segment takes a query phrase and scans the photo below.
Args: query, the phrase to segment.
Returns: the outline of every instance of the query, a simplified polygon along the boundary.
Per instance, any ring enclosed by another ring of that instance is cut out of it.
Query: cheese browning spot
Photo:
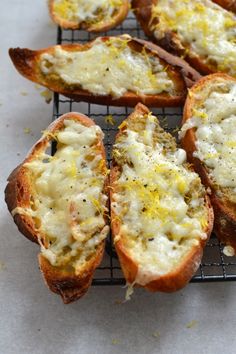
[[[99,37],[89,49],[82,51],[68,51],[64,50],[58,45],[52,54],[45,53],[40,56],[40,68],[43,74],[52,80],[55,76],[70,87],[78,87],[88,91],[96,95],[110,95],[115,98],[119,98],[127,92],[133,92],[139,94],[155,95],[164,92],[174,95],[175,87],[167,72],[156,56],[148,56],[133,50],[129,47],[128,42],[132,39],[128,36],[122,38],[113,37],[103,42]]]
[[[183,54],[196,55],[200,56],[203,62],[210,66],[217,66],[217,70],[227,72],[233,76],[236,76],[236,45],[235,41],[236,29],[236,19],[234,14],[220,7],[209,0],[199,0],[195,1],[189,0],[158,0],[157,5],[153,5],[152,10],[152,16],[150,25],[153,29],[157,39],[161,39],[165,36],[165,32],[171,30],[176,33],[185,47],[189,45],[191,50]],[[158,23],[156,20],[158,17]]]
[[[117,139],[114,149],[113,157],[121,170],[119,178],[114,185],[117,191],[113,196],[112,210],[121,223],[120,232],[117,236],[116,242],[121,239],[126,251],[139,267],[135,282],[141,285],[145,285],[159,276],[167,273],[175,268],[194,246],[198,246],[202,239],[206,239],[206,232],[208,221],[207,208],[204,203],[205,191],[201,184],[198,175],[190,170],[186,164],[186,155],[185,151],[176,147],[174,139],[160,127],[156,118],[151,114],[138,116],[133,120],[126,120],[126,129]]]
[[[64,129],[53,133],[45,131],[43,135],[48,135],[52,138],[57,140],[57,150],[53,157],[43,152],[39,154],[30,162],[23,165],[31,174],[33,190],[31,208],[17,208],[11,212],[13,216],[17,214],[30,215],[34,220],[37,231],[43,236],[40,241],[42,254],[53,266],[70,266],[75,272],[80,271],[96,250],[97,246],[105,239],[109,226],[105,226],[104,215],[107,210],[106,206],[107,198],[103,191],[106,175],[103,156],[97,150],[97,144],[102,135],[100,128],[95,125],[88,127],[70,119],[64,121]],[[103,165],[101,173],[101,162]]]

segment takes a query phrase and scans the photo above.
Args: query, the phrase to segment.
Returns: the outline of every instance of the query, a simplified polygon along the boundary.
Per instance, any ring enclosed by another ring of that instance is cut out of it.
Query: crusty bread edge
[[[208,197],[206,194],[205,202],[208,212],[208,224],[206,229],[207,239],[203,240],[201,239],[198,245],[193,247],[191,251],[186,256],[175,270],[163,276],[157,276],[157,279],[152,280],[143,287],[151,291],[173,292],[182,288],[188,283],[197,270],[201,261],[203,250],[208,238],[209,238],[212,230],[214,217],[213,210]],[[125,249],[122,240],[122,234],[120,234],[120,228],[121,224],[114,211],[111,207],[111,222],[112,236],[115,243],[116,252],[117,252],[121,266],[123,272],[126,280],[130,284],[135,284],[137,273],[138,275],[138,265],[131,257]],[[113,196],[116,192],[115,183],[117,180],[120,173],[120,168],[113,160],[113,165],[111,169],[110,178],[110,196],[111,202],[115,201]],[[135,108],[134,112],[127,118],[134,119],[137,114],[145,114],[149,113],[149,109],[142,104],[138,104]],[[118,132],[117,137],[121,134],[125,128],[124,127]],[[118,234],[120,236],[116,242],[115,239]],[[143,286],[137,283],[136,283],[137,286]]]
[[[214,2],[227,10],[231,11],[235,13],[236,13],[236,1],[234,0],[211,0]]]
[[[54,4],[55,0],[49,0],[48,3],[48,7],[50,16],[53,22],[60,26],[61,28],[66,29],[71,29],[73,30],[78,29],[82,29],[92,33],[96,33],[105,32],[119,25],[126,18],[129,11],[129,0],[122,0],[122,5],[120,5],[119,10],[115,15],[116,16],[112,16],[110,20],[104,21],[94,24],[88,25],[90,24],[83,23],[79,23],[75,21],[72,21],[66,20],[56,15],[54,11]]]
[[[61,269],[62,268],[52,266],[48,260],[40,253],[39,256],[39,262],[41,271],[48,286],[52,291],[61,295],[64,303],[69,303],[78,299],[85,293],[86,293],[92,281],[93,274],[96,268],[100,263],[104,254],[105,241],[102,241],[98,247],[95,254],[86,265],[86,268],[82,270],[79,274],[69,274]],[[37,154],[47,148],[48,142],[52,140],[51,136],[47,135],[40,138],[32,148],[23,162],[12,172],[8,178],[8,183],[5,190],[5,199],[10,213],[17,207],[25,207],[29,206],[30,200],[30,189],[28,185],[26,168],[23,165],[27,162],[32,161]],[[14,215],[14,220],[20,232],[30,240],[39,244],[40,243],[38,239],[40,236],[34,228],[34,224],[32,219],[30,216],[19,214]],[[65,119],[72,119],[77,121],[88,127],[95,124],[93,121],[84,115],[72,112],[63,115],[51,124],[47,129],[48,132],[52,133],[62,128]],[[105,161],[105,149],[101,139],[97,145]],[[104,192],[107,193],[108,179],[105,181]],[[22,197],[23,199],[23,206],[22,203]]]
[[[212,181],[209,176],[208,170],[202,162],[197,158],[192,155],[196,149],[195,143],[196,139],[194,129],[189,129],[181,141],[182,146],[186,150],[189,161],[193,164],[196,171],[200,176],[204,185],[211,189],[210,199],[214,210],[215,216],[214,230],[220,241],[233,247],[236,253],[236,205],[233,205],[223,198],[219,197]],[[192,109],[195,103],[195,98],[194,93],[200,91],[204,87],[216,79],[220,79],[234,81],[236,82],[236,79],[225,74],[221,73],[214,73],[216,74],[209,75],[203,78],[194,85],[190,91],[189,96],[188,94],[184,108],[182,125],[191,117]]]
[[[149,53],[154,53],[169,66],[169,70],[173,72],[175,82],[179,87],[179,95],[171,96],[167,93],[163,93],[155,95],[138,95],[132,92],[127,92],[122,96],[118,98],[115,98],[111,96],[94,95],[87,91],[80,89],[70,90],[59,82],[50,84],[43,76],[40,72],[38,66],[40,55],[44,53],[50,53],[54,50],[54,46],[48,48],[35,51],[27,49],[13,48],[9,49],[9,54],[15,67],[21,75],[32,81],[40,84],[54,91],[62,94],[77,101],[83,101],[98,104],[118,106],[128,106],[132,107],[141,102],[150,107],[181,106],[183,105],[187,94],[187,88],[191,87],[201,76],[185,62],[182,60],[175,57],[152,43],[123,35],[118,38],[130,39],[129,44],[134,50],[141,51],[144,47]],[[94,42],[94,40],[83,45],[79,44],[69,45],[62,45],[61,47],[66,50],[86,50],[92,46]],[[112,37],[100,37],[105,41]]]

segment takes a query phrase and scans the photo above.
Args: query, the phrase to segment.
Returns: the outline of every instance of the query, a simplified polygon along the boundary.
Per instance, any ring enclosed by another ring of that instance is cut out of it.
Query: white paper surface
[[[8,212],[3,199],[3,194],[8,174],[24,157],[28,150],[51,121],[52,105],[47,105],[33,84],[20,76],[16,71],[10,61],[7,53],[8,47],[42,48],[55,43],[57,29],[50,23],[45,0],[12,0],[1,6],[0,21],[1,44],[0,51],[0,100],[1,136],[0,163],[1,167],[0,180],[0,317],[0,353],[5,354],[52,354],[110,354],[123,353],[196,354],[201,353],[208,354],[235,353],[236,349],[236,283],[191,284],[183,290],[175,294],[152,294],[140,289],[135,290],[132,300],[124,304],[116,304],[125,297],[125,290],[120,287],[92,287],[84,298],[73,304],[64,306],[59,296],[53,294],[44,285],[37,263],[37,246],[28,241],[19,233]]]

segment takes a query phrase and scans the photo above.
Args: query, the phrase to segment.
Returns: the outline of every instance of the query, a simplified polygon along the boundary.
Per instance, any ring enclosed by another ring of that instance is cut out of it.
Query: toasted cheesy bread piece
[[[211,194],[210,196],[215,215],[215,231],[220,240],[227,245],[224,253],[233,255],[236,250],[236,79],[224,74],[217,73],[207,76],[199,81],[190,91],[185,105],[182,130],[181,134],[183,146],[187,152],[189,161],[193,163],[203,182],[207,186],[211,188]]]
[[[68,29],[83,29],[92,32],[98,32],[107,31],[121,23],[127,16],[129,9],[129,1],[127,0],[54,0],[49,0],[48,3],[50,16],[54,22],[63,28]]]
[[[62,116],[51,124],[40,140],[36,143],[22,164],[17,167],[9,177],[5,193],[6,202],[18,228],[26,237],[40,245],[41,249],[39,260],[40,267],[47,284],[52,291],[61,295],[64,303],[69,303],[79,298],[87,291],[92,279],[94,271],[102,259],[104,248],[104,242],[109,228],[106,224],[107,200],[106,188],[107,182],[107,173],[104,147],[102,142],[103,134],[100,128],[90,119],[82,114],[74,113],[69,113]],[[51,141],[56,142],[56,153],[52,156],[45,151],[50,147]]]
[[[146,34],[152,38],[157,43],[162,46],[167,50],[184,58],[194,67],[203,74],[207,74],[217,72],[224,72],[236,77],[236,19],[235,14],[223,8],[210,0],[133,0],[133,6],[137,17]]]
[[[10,49],[10,55],[18,71],[24,76],[31,80],[47,87],[52,90],[79,101],[93,102],[103,104],[134,106],[139,101],[145,102],[151,106],[174,106],[183,104],[188,88],[201,76],[183,61],[172,56],[161,49],[147,42],[132,38],[127,35],[118,37],[102,37],[86,44],[66,45],[56,46],[37,51],[33,51],[26,49]]]
[[[204,188],[201,184],[199,176],[193,172],[185,160],[187,155],[184,150],[177,148],[175,139],[161,128],[157,119],[144,105],[138,104],[132,114],[122,123],[113,148],[113,166],[111,172],[111,225],[115,246],[125,278],[129,284],[141,286],[153,291],[171,292],[179,289],[186,285],[198,268],[201,260],[204,246],[212,230],[213,218],[213,212]]]

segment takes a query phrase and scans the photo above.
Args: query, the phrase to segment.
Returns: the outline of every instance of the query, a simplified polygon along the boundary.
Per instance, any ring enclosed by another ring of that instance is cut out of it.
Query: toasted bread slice
[[[182,145],[187,152],[189,161],[193,163],[194,167],[201,177],[204,184],[211,188],[211,202],[214,209],[215,217],[214,229],[219,239],[228,246],[226,253],[233,255],[233,250],[229,251],[231,246],[236,252],[236,79],[224,74],[217,73],[207,76],[199,81],[190,91],[185,104],[183,120],[182,135]]]
[[[106,200],[107,172],[105,160],[105,153],[102,141],[103,134],[99,127],[90,119],[82,114],[74,113],[69,113],[62,116],[51,124],[40,140],[35,144],[26,158],[12,173],[8,179],[8,184],[5,191],[5,198],[9,209],[20,232],[28,238],[41,246],[41,251],[39,255],[39,264],[44,277],[47,284],[52,291],[61,295],[65,304],[78,299],[87,291],[91,283],[94,271],[99,264],[103,255],[105,238],[109,228],[106,224]],[[55,141],[57,145],[55,154],[51,156],[46,153],[52,141]]]
[[[213,223],[213,213],[208,197],[199,177],[185,161],[186,155],[185,151],[177,148],[175,139],[161,128],[157,120],[145,106],[138,104],[132,114],[121,125],[113,150],[113,166],[111,172],[111,225],[115,246],[125,278],[129,284],[141,286],[153,291],[173,292],[183,287],[187,284],[198,268],[202,257],[203,249],[211,232]]]
[[[127,35],[116,37],[102,37],[86,44],[66,45],[56,46],[36,51],[25,49],[10,49],[10,56],[17,70],[24,76],[31,80],[47,87],[53,91],[58,92],[75,100],[104,104],[133,106],[140,101],[152,106],[177,106],[183,104],[188,88],[201,76],[185,62],[172,56],[161,49],[147,42],[132,38]]]
[[[202,74],[208,74],[216,72],[224,72],[236,77],[236,44],[235,40],[236,22],[236,18],[233,13],[224,9],[210,0],[202,0],[196,1],[188,0],[184,1],[180,0],[132,0],[132,6],[137,17],[145,33],[155,42],[173,54],[181,56]]]
[[[67,29],[83,29],[89,32],[101,32],[106,31],[119,25],[127,16],[129,9],[129,1],[127,0],[53,0],[48,1],[50,15],[53,21],[61,27]]]

